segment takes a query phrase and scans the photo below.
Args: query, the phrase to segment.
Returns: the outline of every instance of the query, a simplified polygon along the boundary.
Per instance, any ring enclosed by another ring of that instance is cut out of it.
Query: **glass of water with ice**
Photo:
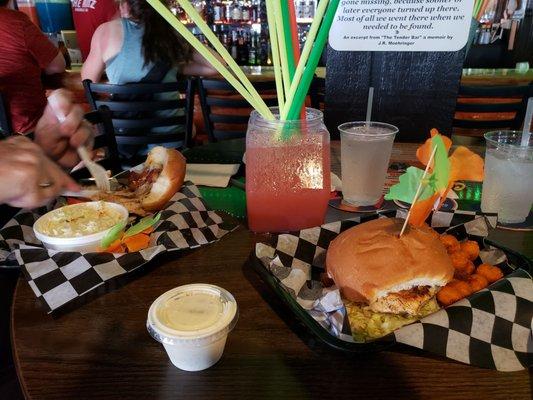
[[[372,206],[376,204],[382,195],[394,139],[398,131],[397,127],[386,123],[358,121],[344,123],[339,126],[341,141],[341,168],[343,200],[348,203],[357,206]]]
[[[525,146],[521,145],[522,132],[514,131],[494,131],[485,134],[486,146],[484,177],[481,206],[482,211],[486,213],[498,213],[498,221],[502,223],[520,223],[525,221],[531,209],[533,201],[533,141],[530,134],[529,140]]]

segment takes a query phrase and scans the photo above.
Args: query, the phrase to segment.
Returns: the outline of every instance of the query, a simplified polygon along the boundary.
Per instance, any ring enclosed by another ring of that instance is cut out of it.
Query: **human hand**
[[[45,204],[50,200],[56,197],[64,190],[79,191],[79,186],[52,161],[45,155],[40,147],[28,139],[22,136],[14,136],[0,142],[0,203],[5,203],[14,207],[27,208],[34,208]]]
[[[57,110],[52,109],[50,104],[46,107],[43,115],[36,126],[35,133],[35,142],[40,145],[46,154],[62,166],[67,167],[74,167],[80,160],[76,149],[81,145],[87,145],[87,143],[91,143],[94,136],[93,127],[83,119],[84,113],[81,107],[73,104],[71,93],[63,89],[60,89],[53,92],[50,96],[54,96]],[[60,122],[55,112],[65,116],[64,121]]]

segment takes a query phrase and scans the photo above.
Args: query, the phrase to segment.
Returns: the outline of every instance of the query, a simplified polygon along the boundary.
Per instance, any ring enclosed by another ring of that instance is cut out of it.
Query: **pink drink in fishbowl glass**
[[[248,223],[251,230],[255,232],[274,232],[293,231],[320,225],[324,222],[330,193],[330,156],[329,133],[324,124],[322,111],[306,108],[306,120],[281,121],[277,119],[272,121],[264,119],[256,110],[252,112],[248,127],[246,141],[246,188]],[[272,108],[273,113],[277,118],[279,114],[277,108]]]

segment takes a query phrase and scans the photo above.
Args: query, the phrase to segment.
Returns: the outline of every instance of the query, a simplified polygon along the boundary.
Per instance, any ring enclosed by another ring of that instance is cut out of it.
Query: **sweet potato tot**
[[[452,304],[460,300],[462,297],[461,293],[456,289],[447,285],[443,288],[437,293],[437,299],[439,303],[443,306],[447,306]]]
[[[460,244],[458,240],[452,235],[448,234],[444,234],[440,236],[441,243],[442,242],[443,243],[449,253],[453,253],[459,251],[460,249]]]
[[[460,280],[453,280],[446,285],[456,290],[462,296],[459,298],[463,298],[468,296],[472,293],[472,289],[469,285],[469,284],[464,281]]]
[[[450,254],[450,258],[452,262],[452,265],[457,269],[462,270],[466,269],[469,262],[471,262],[467,254],[461,251],[457,251]]]
[[[472,261],[476,260],[476,259],[479,255],[480,250],[477,242],[468,240],[469,241],[461,242],[460,245],[460,250],[468,255],[468,258]]]
[[[489,283],[487,279],[482,275],[476,273],[469,276],[466,280],[466,281],[469,285],[471,288],[473,293],[477,292],[483,289],[488,286]]]
[[[474,273],[475,269],[475,267],[472,261],[469,261],[464,265],[455,269],[454,278],[461,280],[466,280],[470,275]]]
[[[493,266],[489,264],[483,264],[479,265],[476,271],[477,274],[481,275],[487,279],[489,283],[492,283],[502,278],[503,277],[503,273],[499,267]]]

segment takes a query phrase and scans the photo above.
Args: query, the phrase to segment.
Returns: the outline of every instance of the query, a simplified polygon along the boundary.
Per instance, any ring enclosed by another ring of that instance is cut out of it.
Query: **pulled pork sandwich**
[[[181,187],[184,180],[186,169],[186,160],[178,150],[157,146],[151,149],[141,170],[131,171],[129,174],[127,187],[116,191],[108,192],[100,192],[92,197],[93,200],[103,200],[121,204],[127,208],[129,212],[142,216],[154,211],[162,210],[168,202]]]
[[[380,218],[356,226],[341,233],[331,242],[327,252],[326,261],[327,273],[339,288],[345,303],[354,338],[358,341],[364,341],[381,337],[403,326],[419,319],[438,310],[438,305],[435,299],[435,294],[453,278],[454,268],[444,246],[439,239],[437,233],[427,226],[417,227],[410,226],[400,238],[399,236],[404,220],[396,218]]]

